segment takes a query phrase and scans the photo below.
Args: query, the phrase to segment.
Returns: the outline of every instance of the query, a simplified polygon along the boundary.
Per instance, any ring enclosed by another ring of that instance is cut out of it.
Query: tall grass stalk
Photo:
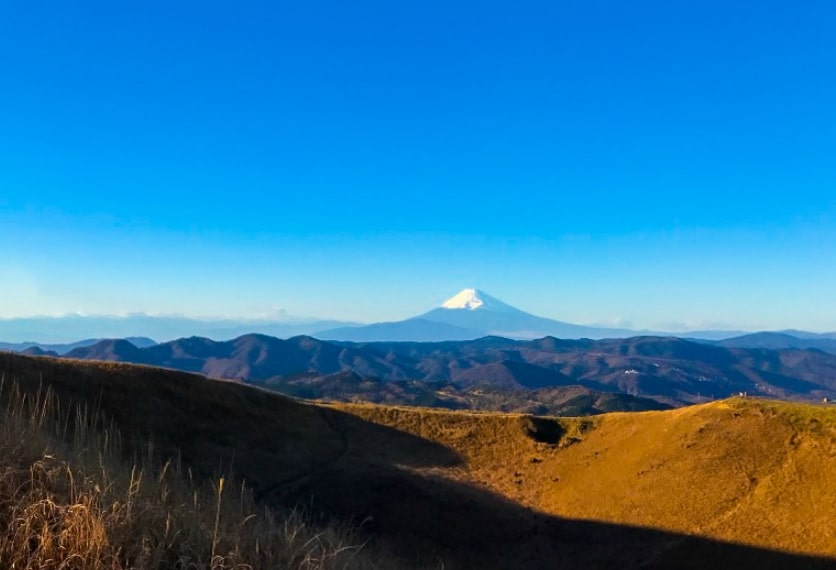
[[[257,505],[244,483],[234,496],[223,496],[225,478],[216,479],[217,485],[198,479],[177,457],[164,461],[155,458],[150,443],[133,464],[124,460],[127,455],[118,430],[84,405],[71,406],[59,401],[48,387],[26,392],[5,376],[0,377],[0,567],[18,570],[148,570],[181,569],[243,570],[278,569],[323,570],[386,569],[399,567],[397,563],[361,545],[363,541],[347,526],[334,523],[314,529],[299,510],[276,512]]]

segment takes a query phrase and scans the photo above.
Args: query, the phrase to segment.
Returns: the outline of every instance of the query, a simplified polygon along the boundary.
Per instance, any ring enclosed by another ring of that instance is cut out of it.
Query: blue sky
[[[368,321],[403,318],[425,311],[465,287],[476,287],[525,310],[562,320],[653,327],[836,328],[836,5],[829,1],[791,2],[323,2],[32,2],[0,5],[0,317],[62,313],[117,314],[136,312],[214,316],[262,316],[281,308],[292,314]]]

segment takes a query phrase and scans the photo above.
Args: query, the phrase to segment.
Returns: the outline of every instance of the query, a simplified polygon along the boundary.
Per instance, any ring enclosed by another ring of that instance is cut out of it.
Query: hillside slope
[[[253,489],[260,502],[278,507],[306,503],[313,512],[353,517],[372,540],[381,542],[408,562],[446,568],[702,568],[706,567],[825,568],[836,567],[836,537],[830,521],[835,520],[836,410],[738,399],[672,411],[560,419],[363,405],[309,405],[244,385],[143,366],[27,357],[0,353],[0,373],[29,391],[48,386],[65,406],[80,404],[99,410],[121,431],[128,450],[142,450],[150,438],[161,457],[178,455],[197,477],[209,476],[230,465]]]
[[[469,475],[494,491],[522,504],[564,517],[650,527],[766,547],[836,556],[836,503],[836,408],[738,398],[664,412],[616,413],[576,420],[532,420],[524,416],[477,416],[446,412],[342,405],[341,410],[432,440],[458,452],[466,460]],[[533,442],[527,429],[549,434],[556,444]]]

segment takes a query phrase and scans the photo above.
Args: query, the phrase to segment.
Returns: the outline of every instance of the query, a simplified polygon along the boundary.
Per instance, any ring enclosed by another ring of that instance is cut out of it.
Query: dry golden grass
[[[0,370],[17,379],[27,402],[12,405],[0,424],[0,526],[5,524],[0,569],[19,558],[17,568],[271,568],[385,568],[419,564],[447,569],[658,568],[753,567],[762,570],[834,568],[834,474],[836,409],[741,399],[670,411],[558,419],[366,405],[312,405],[237,384],[148,367],[25,357],[0,353]],[[317,531],[291,510],[300,503],[318,520],[362,520],[362,536],[331,525]],[[228,478],[221,489],[217,475],[230,465],[253,488],[257,501]],[[42,412],[40,381],[71,414]],[[113,424],[93,427],[84,406]],[[379,555],[371,546],[384,546],[399,559]],[[154,457],[177,457],[166,467]],[[342,549],[346,545],[368,544],[361,549]]]
[[[480,414],[366,405],[339,405],[340,410],[435,441],[458,452],[467,463],[447,472],[448,477],[473,481],[532,509],[562,517],[641,526],[786,551],[836,557],[836,408],[749,399],[734,399],[662,412],[607,414],[590,418],[541,420],[541,438],[532,433],[529,417],[516,415]],[[557,437],[548,442],[548,431]]]
[[[19,569],[75,569],[80,570],[161,569],[354,569],[395,568],[378,553],[367,552],[360,537],[345,526],[332,524],[314,529],[297,510],[278,514],[256,506],[248,489],[222,477],[201,485],[177,462],[158,463],[151,449],[132,466],[124,462],[118,432],[111,426],[98,425],[96,416],[82,407],[63,411],[51,390],[23,393],[13,382],[3,380],[0,393],[0,567]]]

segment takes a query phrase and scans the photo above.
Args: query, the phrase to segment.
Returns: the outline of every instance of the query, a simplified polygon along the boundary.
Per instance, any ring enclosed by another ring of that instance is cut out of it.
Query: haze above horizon
[[[568,322],[660,330],[707,328],[836,331],[836,94],[836,6],[828,2],[708,2],[690,5],[650,2],[427,3],[247,2],[117,3],[84,1],[70,4],[12,3],[2,6],[4,71],[0,86],[0,318],[63,313],[111,314],[144,313],[247,318],[289,314],[366,322],[396,320],[423,313],[466,287],[477,287],[524,311]]]

